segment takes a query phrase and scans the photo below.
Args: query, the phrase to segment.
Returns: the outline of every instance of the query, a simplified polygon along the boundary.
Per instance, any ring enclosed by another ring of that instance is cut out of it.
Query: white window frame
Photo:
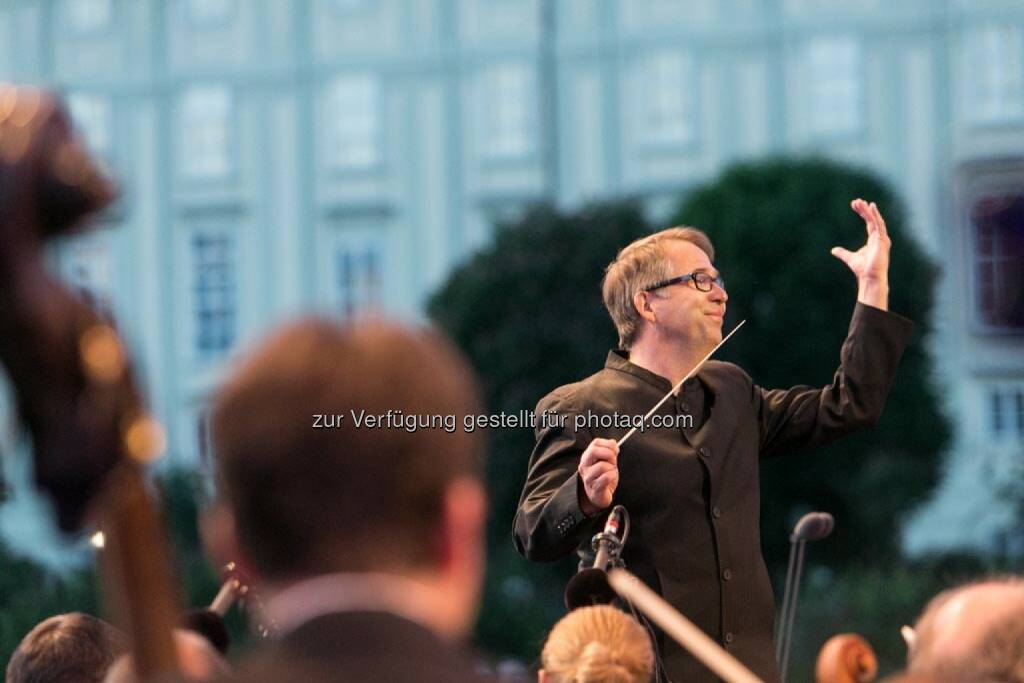
[[[189,23],[194,26],[204,28],[223,26],[230,23],[233,19],[238,9],[237,0],[183,0],[185,7],[185,13]]]
[[[331,0],[331,7],[336,13],[345,14],[364,11],[370,8],[372,0]]]
[[[647,53],[641,58],[638,82],[639,107],[638,134],[642,144],[656,148],[667,146],[689,146],[697,140],[698,97],[699,83],[696,60],[692,54],[677,49],[661,48]]]
[[[360,228],[339,228],[331,247],[329,267],[330,271],[332,306],[342,318],[346,318],[382,308],[386,282],[386,258],[385,241],[382,228],[376,229],[368,226]],[[342,272],[343,255],[350,257],[349,266],[354,272],[346,273]]]
[[[522,62],[505,62],[486,67],[481,76],[483,95],[483,118],[481,130],[481,149],[484,156],[494,160],[520,160],[528,157],[536,151],[538,131],[536,110],[537,102],[537,80],[533,65]]]
[[[1024,29],[1020,25],[1006,24],[990,24],[975,27],[966,31],[963,37],[963,74],[965,115],[968,122],[977,125],[996,124],[1021,120],[1024,116]]]
[[[95,93],[85,92],[74,92],[66,95],[65,99],[69,109],[74,127],[83,137],[87,145],[92,152],[109,160],[112,152],[112,140],[113,116],[110,100],[106,96]]]
[[[1024,380],[1015,382],[990,383],[985,393],[985,402],[986,432],[993,443],[1002,444],[1024,444]]]
[[[232,93],[228,86],[206,84],[190,86],[182,92],[180,102],[179,137],[179,168],[182,176],[190,179],[201,180],[217,179],[229,177],[234,170],[233,151],[233,133],[232,129],[234,108]]]
[[[215,359],[229,352],[237,342],[239,330],[239,305],[238,288],[239,280],[238,257],[238,244],[233,230],[224,228],[202,227],[190,230],[187,239],[188,277],[190,296],[190,308],[188,312],[192,327],[190,338],[190,347],[193,354],[201,360]],[[222,253],[218,259],[211,259],[209,253],[202,253],[198,242],[205,239],[209,242],[220,241]],[[203,282],[220,277],[221,282]],[[203,272],[212,264],[215,268]],[[220,317],[215,321],[205,320]]]
[[[62,6],[68,25],[73,32],[79,35],[93,35],[105,32],[112,27],[113,19],[113,0],[64,0]]]
[[[112,235],[107,229],[74,237],[65,246],[62,260],[65,279],[73,289],[82,293],[92,305],[109,314],[113,309],[113,296],[116,283],[115,270],[115,246]]]
[[[970,268],[970,288],[972,309],[975,313],[976,324],[983,330],[1016,333],[1024,332],[1024,328],[992,320],[988,316],[991,312],[998,313],[1008,304],[999,297],[1004,293],[998,288],[1003,268],[1014,268],[1014,256],[1001,241],[1002,237],[999,233],[994,233],[986,238],[992,242],[984,249],[981,241],[985,236],[974,214],[981,203],[987,201],[998,202],[1003,199],[1009,202],[1019,201],[1017,192],[1008,189],[1002,192],[995,190],[981,193],[971,200],[968,217]],[[992,300],[992,310],[987,309],[982,305],[986,290],[991,290],[989,295]]]
[[[329,85],[326,94],[325,124],[327,133],[326,162],[330,168],[342,171],[371,169],[380,165],[383,157],[381,127],[382,113],[381,102],[382,96],[380,79],[373,74],[363,73],[351,73],[336,76]]]
[[[803,46],[801,57],[804,68],[802,82],[805,93],[804,115],[810,132],[816,136],[840,136],[857,134],[864,129],[865,114],[864,97],[865,82],[864,52],[859,40],[851,36],[832,36],[811,37]]]

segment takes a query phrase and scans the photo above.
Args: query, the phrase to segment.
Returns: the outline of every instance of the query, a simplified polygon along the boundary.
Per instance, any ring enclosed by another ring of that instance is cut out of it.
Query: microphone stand
[[[812,512],[805,515],[798,521],[790,538],[791,545],[782,607],[780,611],[778,635],[776,643],[776,658],[780,668],[780,680],[785,682],[792,642],[792,636],[806,543],[822,539],[830,534],[834,526],[834,519],[831,514],[822,512]]]
[[[591,567],[582,566],[567,584],[564,594],[564,599],[567,609],[572,610],[578,607],[596,604],[608,604],[616,598],[615,593],[608,584],[606,572],[611,568],[623,566],[620,555],[629,533],[629,516],[623,505],[616,505],[610,512],[603,531],[593,536],[591,546],[596,554],[594,563]]]

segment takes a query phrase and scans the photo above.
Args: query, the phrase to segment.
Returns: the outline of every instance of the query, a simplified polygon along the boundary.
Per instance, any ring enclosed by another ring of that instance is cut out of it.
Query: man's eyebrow
[[[699,272],[703,273],[712,274],[714,278],[720,276],[720,272],[715,269],[713,271],[703,267],[699,267],[692,272]]]

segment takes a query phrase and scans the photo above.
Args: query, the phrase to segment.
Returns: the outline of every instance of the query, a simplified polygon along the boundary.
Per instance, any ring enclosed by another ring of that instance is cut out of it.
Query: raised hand
[[[888,273],[891,244],[884,221],[875,203],[869,203],[859,198],[851,201],[851,208],[865,220],[867,239],[866,244],[855,252],[839,247],[834,247],[831,251],[832,255],[844,262],[858,279],[858,301],[883,309],[888,308]]]

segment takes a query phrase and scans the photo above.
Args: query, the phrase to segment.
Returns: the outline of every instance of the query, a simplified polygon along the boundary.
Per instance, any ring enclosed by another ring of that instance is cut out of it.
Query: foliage
[[[564,214],[545,206],[532,209],[517,224],[500,226],[493,243],[456,271],[427,305],[431,315],[467,353],[483,379],[487,409],[492,412],[532,411],[539,398],[556,386],[589,375],[602,367],[607,351],[618,339],[601,301],[600,284],[605,267],[619,248],[649,231],[638,207],[629,201],[591,206],[576,214]],[[535,658],[543,631],[561,615],[561,592],[574,567],[572,560],[552,565],[527,564],[512,548],[510,529],[533,443],[532,429],[491,430],[487,475],[492,508],[488,530],[489,565],[482,616],[477,633],[482,645],[491,652]]]
[[[0,546],[0,662],[5,663],[24,636],[39,622],[53,615],[74,611],[80,611],[104,617],[96,570],[92,565],[66,574],[58,574],[30,560],[18,557],[8,548]],[[189,606],[208,605],[219,588],[219,580],[204,558],[198,532],[198,491],[196,475],[184,470],[171,470],[158,481],[163,511],[175,558],[175,575],[178,579],[183,603]],[[243,619],[235,609],[227,620],[234,647],[244,647],[249,635]]]
[[[65,576],[57,576],[45,568],[29,560],[18,557],[6,546],[0,546],[0,661],[4,666],[23,637],[39,622],[53,615],[74,611],[98,614],[99,598],[94,572],[91,568],[77,571]]]
[[[790,680],[813,680],[814,665],[818,653],[828,639],[840,633],[858,633],[871,644],[879,659],[879,680],[902,669],[906,662],[906,647],[899,631],[901,625],[913,625],[931,598],[940,592],[985,575],[1006,573],[1011,567],[1005,559],[982,560],[970,555],[942,555],[890,566],[865,567],[856,565],[845,568],[839,573],[820,569],[809,573],[801,591],[794,632]]]
[[[175,572],[183,604],[189,608],[208,606],[219,590],[221,581],[206,557],[199,532],[200,505],[202,486],[200,472],[180,468],[167,471],[158,482],[165,524],[172,548],[175,565]],[[238,609],[232,609],[225,618],[231,640],[231,656],[249,644],[250,636],[246,620]]]
[[[950,424],[941,413],[924,339],[930,328],[935,271],[906,227],[905,211],[891,189],[874,175],[826,161],[775,159],[734,166],[712,183],[693,192],[682,202],[673,222],[699,226],[711,236],[716,246],[716,266],[724,273],[730,297],[726,329],[746,318],[747,326],[722,349],[722,358],[738,363],[763,387],[784,387],[799,383],[825,386],[834,373],[856,295],[856,281],[845,265],[828,253],[833,245],[855,250],[865,242],[864,222],[848,206],[857,196],[878,203],[892,240],[890,309],[916,321],[916,335],[902,359],[883,417],[874,429],[810,451],[762,464],[762,528],[765,553],[770,566],[784,565],[788,551],[788,532],[799,515],[813,508],[833,512],[838,522],[833,538],[816,550],[825,562],[838,566],[855,560],[872,564],[897,558],[899,520],[931,491],[940,473],[940,457],[950,437]]]

